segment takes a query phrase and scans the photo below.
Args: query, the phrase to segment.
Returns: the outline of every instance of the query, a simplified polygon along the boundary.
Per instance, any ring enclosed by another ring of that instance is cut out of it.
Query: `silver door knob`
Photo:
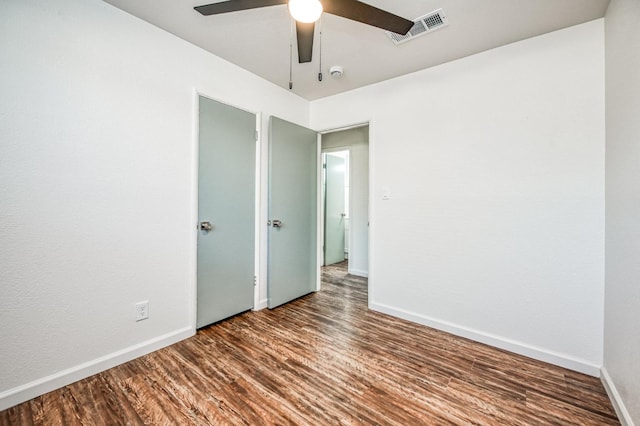
[[[213,229],[213,225],[209,222],[208,221],[204,221],[199,223],[199,229],[203,231],[210,231]]]
[[[271,224],[274,228],[278,228],[282,227],[282,222],[279,220],[273,220],[272,219]]]

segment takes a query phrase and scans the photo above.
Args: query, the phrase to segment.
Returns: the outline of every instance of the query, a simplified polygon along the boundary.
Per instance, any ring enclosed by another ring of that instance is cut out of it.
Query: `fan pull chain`
[[[318,22],[319,26],[319,66],[318,81],[322,82],[323,77],[322,70],[322,17],[321,17]]]
[[[289,81],[289,90],[292,90],[293,86],[292,75],[293,51],[293,43],[294,25],[294,21],[295,20],[291,19],[290,41],[290,58]]]

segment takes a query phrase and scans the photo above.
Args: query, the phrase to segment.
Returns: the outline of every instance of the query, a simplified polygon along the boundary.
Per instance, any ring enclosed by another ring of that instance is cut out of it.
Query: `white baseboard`
[[[46,393],[60,388],[103,371],[183,340],[194,335],[196,330],[188,327],[155,338],[87,362],[8,390],[0,393],[0,411],[11,407]]]
[[[369,307],[373,310],[377,311],[443,331],[472,340],[528,357],[596,377],[600,377],[600,366],[585,360],[579,359],[568,355],[557,353],[520,342],[454,324],[378,303],[372,302]]]
[[[258,311],[264,309],[268,307],[268,299],[263,299],[258,302],[258,304],[251,310],[256,311]]]
[[[610,399],[617,415],[623,426],[634,426],[634,423],[618,391],[608,372],[605,367],[602,367],[601,372],[601,380]]]
[[[368,271],[356,269],[348,269],[348,273],[352,275],[368,278]]]

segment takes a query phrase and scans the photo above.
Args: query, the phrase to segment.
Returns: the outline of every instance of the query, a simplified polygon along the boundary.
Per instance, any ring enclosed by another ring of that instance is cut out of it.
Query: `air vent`
[[[397,45],[411,40],[417,37],[437,30],[447,26],[449,21],[441,8],[414,20],[414,24],[413,26],[406,35],[397,34],[389,31],[385,31],[388,37]]]

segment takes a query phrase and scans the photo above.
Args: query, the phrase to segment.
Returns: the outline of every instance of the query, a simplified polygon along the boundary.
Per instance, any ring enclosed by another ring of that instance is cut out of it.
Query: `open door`
[[[324,153],[325,178],[324,187],[324,219],[325,223],[324,230],[324,265],[330,265],[341,262],[345,260],[345,224],[346,214],[345,203],[346,159],[342,156],[331,153]]]
[[[270,117],[269,186],[268,282],[268,307],[273,308],[316,290],[317,275],[317,170],[318,156],[317,133],[311,130],[275,117]]]

